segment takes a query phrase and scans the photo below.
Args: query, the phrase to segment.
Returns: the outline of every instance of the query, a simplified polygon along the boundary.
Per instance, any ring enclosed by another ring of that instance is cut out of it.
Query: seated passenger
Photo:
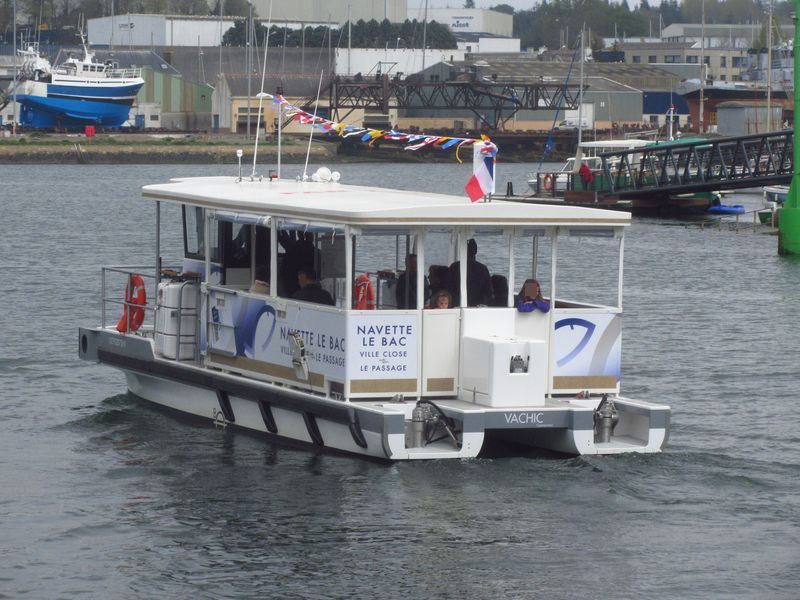
[[[536,279],[527,279],[524,283],[520,292],[516,299],[515,304],[518,311],[523,312],[532,312],[537,309],[544,313],[549,312],[550,307],[549,302],[544,299],[541,293],[541,289],[539,283]]]
[[[317,281],[317,276],[316,271],[312,268],[309,267],[298,270],[297,281],[299,288],[292,296],[293,299],[303,301],[334,306],[335,302],[329,293],[323,289]]]
[[[445,290],[441,290],[436,292],[431,299],[430,306],[428,307],[435,309],[447,309],[452,308],[452,299],[450,293]]]
[[[492,294],[489,304],[489,306],[498,307],[508,307],[508,282],[506,277],[502,275],[496,274],[491,276]]]

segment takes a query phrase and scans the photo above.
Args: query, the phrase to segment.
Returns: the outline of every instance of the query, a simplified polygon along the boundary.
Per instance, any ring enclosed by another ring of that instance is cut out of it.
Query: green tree
[[[515,11],[513,7],[507,4],[499,4],[491,8],[491,10],[511,15],[513,15]]]

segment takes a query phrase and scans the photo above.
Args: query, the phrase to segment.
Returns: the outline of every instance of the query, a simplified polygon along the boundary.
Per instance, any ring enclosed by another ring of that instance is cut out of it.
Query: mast
[[[219,61],[218,78],[221,80],[223,70],[222,69],[222,63],[223,29],[223,4],[224,0],[219,0]]]
[[[772,95],[772,33],[773,11],[773,0],[770,0],[769,6],[768,17],[767,48],[767,110],[766,131],[771,133],[772,129],[771,97]]]
[[[426,39],[427,26],[428,6],[428,2],[429,1],[425,0],[424,11],[423,30],[422,53],[422,69],[424,72],[425,66]]]
[[[347,71],[348,76],[352,73],[351,66],[351,54],[352,50],[351,41],[351,15],[350,11],[352,6],[348,3],[348,12],[347,16],[348,22],[348,48]]]
[[[249,12],[246,39],[246,57],[247,79],[247,116],[246,139],[249,140],[250,136],[251,116],[250,112],[251,108],[251,84],[252,62],[252,41],[251,43],[253,29],[252,20],[252,0],[248,0],[248,4]]]
[[[705,0],[702,0],[701,17],[701,31],[700,78],[699,120],[699,132],[702,133],[705,131],[704,116],[704,103],[705,81],[706,74],[705,63]]]
[[[16,26],[17,14],[16,10],[17,4],[15,0],[13,2],[13,57],[14,72],[13,81],[13,101],[14,107],[13,112],[12,135],[16,138],[18,109],[17,100],[18,67],[17,64],[17,31]]]
[[[578,108],[578,146],[580,146],[582,139],[582,133],[583,125],[582,121],[583,115],[583,100],[584,78],[585,46],[585,23],[583,23],[581,31],[581,37],[580,50],[581,54],[580,69],[579,105]]]

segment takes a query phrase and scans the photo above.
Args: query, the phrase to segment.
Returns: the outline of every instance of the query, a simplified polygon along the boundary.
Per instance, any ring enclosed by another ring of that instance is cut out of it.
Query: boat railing
[[[144,331],[153,331],[154,317],[157,304],[155,301],[148,301],[143,305],[130,302],[126,296],[126,290],[133,290],[132,277],[137,274],[145,281],[146,297],[154,300],[157,296],[157,288],[158,282],[155,276],[155,268],[151,265],[147,266],[130,265],[105,266],[101,268],[101,328],[107,328],[107,314],[108,307],[122,307],[122,314],[130,315],[132,311],[130,307],[140,308],[145,311],[145,318],[142,325],[149,321],[150,328],[145,327]]]
[[[535,180],[534,192],[540,196],[547,196],[558,197],[563,196],[565,192],[574,190],[574,186],[575,174],[571,172],[559,171],[541,171],[534,174]]]
[[[106,76],[109,78],[122,78],[126,79],[135,78],[140,78],[142,74],[142,68],[126,68],[124,69],[113,69],[106,71]]]

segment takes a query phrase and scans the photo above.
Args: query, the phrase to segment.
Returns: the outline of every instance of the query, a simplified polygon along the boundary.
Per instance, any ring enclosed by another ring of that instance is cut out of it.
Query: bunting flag
[[[459,163],[463,162],[460,157],[459,152],[462,146],[472,145],[480,149],[482,156],[486,157],[486,148],[493,148],[491,157],[492,163],[492,192],[494,191],[493,182],[493,167],[498,148],[485,135],[478,139],[399,132],[393,129],[384,131],[339,123],[317,116],[289,103],[282,95],[265,94],[265,96],[272,99],[274,104],[281,105],[285,115],[302,124],[307,124],[317,128],[325,133],[345,138],[357,136],[361,141],[371,145],[377,140],[382,139],[405,144],[404,150],[417,150],[428,146],[446,150],[456,147],[456,159]]]
[[[495,182],[494,171],[497,152],[497,147],[487,137],[484,140],[473,145],[473,174],[466,186],[465,189],[472,202],[474,202],[489,195],[494,194],[495,190]]]

